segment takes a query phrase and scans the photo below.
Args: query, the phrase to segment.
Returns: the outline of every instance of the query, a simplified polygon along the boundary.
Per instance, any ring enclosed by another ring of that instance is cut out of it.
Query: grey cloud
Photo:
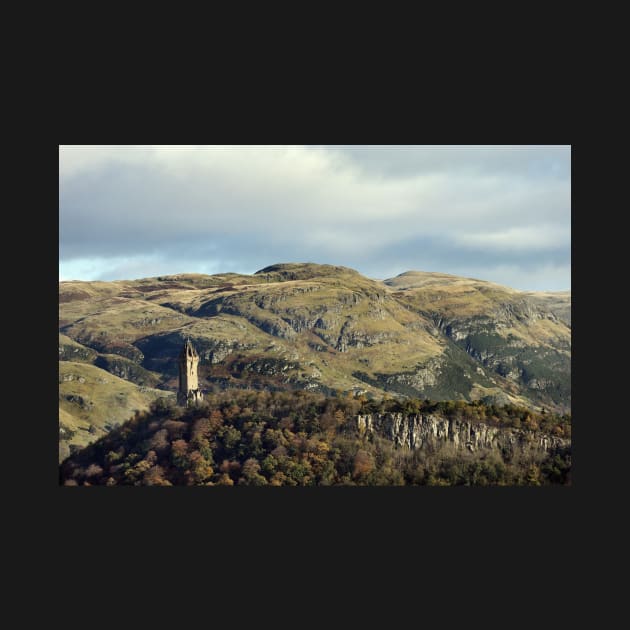
[[[419,146],[347,145],[333,147],[334,150],[347,157],[367,172],[397,177],[406,177],[424,173],[446,172],[491,173],[511,174],[521,177],[551,177],[565,179],[570,178],[570,146],[550,146],[546,147],[530,146],[513,147],[505,146]]]
[[[310,260],[351,266],[372,277],[386,277],[391,270],[425,269],[472,275],[465,270],[474,269],[489,279],[498,268],[505,283],[526,282],[539,289],[554,268],[554,289],[570,287],[570,147],[477,149],[319,147],[154,149],[96,148],[60,149],[60,263],[99,258],[103,268],[91,276],[112,279],[119,274],[151,275],[204,270],[252,272],[274,262]]]

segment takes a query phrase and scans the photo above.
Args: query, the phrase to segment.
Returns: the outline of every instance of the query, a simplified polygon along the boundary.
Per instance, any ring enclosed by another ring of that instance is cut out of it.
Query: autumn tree
[[[346,418],[344,412],[339,409],[334,413],[335,426],[338,427],[342,426],[345,422]]]
[[[526,483],[529,485],[541,486],[541,481],[540,468],[537,466],[532,464],[527,471],[526,478]]]
[[[143,476],[143,484],[150,486],[169,486],[173,485],[165,478],[165,472],[162,466],[158,465],[154,465],[145,472]]]
[[[90,464],[86,470],[85,475],[87,477],[99,477],[103,474],[103,469],[100,465],[96,464]]]
[[[168,448],[170,444],[168,438],[168,433],[167,429],[163,428],[153,434],[149,442],[149,447],[159,453],[164,452]]]
[[[188,446],[186,442],[182,439],[178,439],[172,443],[171,448],[171,461],[174,466],[182,470],[184,470],[188,465],[188,461],[187,452]]]
[[[336,421],[334,415],[330,411],[326,411],[320,417],[319,421],[321,429],[331,435],[333,434],[336,425]]]
[[[219,468],[220,472],[226,475],[230,476],[230,478],[234,480],[238,479],[240,474],[241,466],[238,461],[231,461],[224,459]]]
[[[374,460],[371,454],[365,450],[359,449],[355,456],[352,476],[354,480],[364,477],[374,469]]]
[[[223,472],[220,476],[217,482],[217,485],[233,486],[234,482],[227,473]]]
[[[527,429],[530,430],[535,431],[539,429],[539,421],[533,415],[529,414],[527,414],[525,418],[524,424]]]
[[[249,458],[243,465],[242,470],[242,476],[239,483],[247,485],[267,485],[267,481],[264,476],[260,475],[261,466],[257,460],[253,458]]]
[[[190,464],[189,476],[192,482],[197,485],[208,482],[211,478],[214,472],[210,462],[198,451],[193,451],[189,456],[189,466]]]
[[[240,431],[236,428],[232,426],[226,426],[219,430],[218,435],[223,437],[224,444],[226,448],[231,449],[235,448],[242,440],[242,435]]]
[[[163,427],[167,430],[168,434],[170,440],[182,439],[189,426],[187,422],[169,419],[163,423]]]
[[[218,430],[222,426],[224,421],[224,417],[222,413],[219,409],[214,409],[210,414],[207,425],[209,431],[214,432]]]

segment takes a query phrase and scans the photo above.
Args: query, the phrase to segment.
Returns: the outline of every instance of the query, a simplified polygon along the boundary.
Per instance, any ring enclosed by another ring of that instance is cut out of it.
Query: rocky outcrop
[[[360,434],[368,436],[378,435],[392,440],[397,447],[413,449],[438,449],[450,443],[457,449],[466,449],[473,452],[484,449],[498,451],[505,455],[510,455],[518,451],[534,451],[543,454],[556,448],[570,446],[570,440],[564,439],[538,432],[498,427],[466,420],[453,420],[430,414],[405,415],[400,413],[357,415],[356,428]]]
[[[96,335],[89,334],[85,336],[79,336],[78,341],[84,345],[89,347],[97,351],[101,354],[113,354],[118,355],[136,363],[141,364],[144,358],[143,353],[136,347],[129,343],[115,339],[105,332],[101,332],[100,334]]]
[[[354,328],[357,324],[353,320],[349,320],[344,323],[341,329],[336,343],[335,348],[341,352],[347,352],[349,348],[355,348],[359,349],[372,346],[377,344],[386,343],[396,337],[392,332],[383,332],[369,333],[364,330]]]
[[[441,370],[444,360],[440,357],[428,361],[426,365],[418,366],[414,372],[397,374],[386,377],[385,380],[389,387],[395,384],[401,384],[409,386],[418,391],[423,391],[428,388],[436,385],[440,376]]]
[[[97,352],[93,349],[82,345],[67,336],[59,334],[59,344],[58,348],[59,352],[59,361],[72,361],[77,362],[92,363],[97,356]]]
[[[300,363],[287,361],[282,359],[270,358],[265,357],[253,360],[243,360],[235,361],[231,366],[235,373],[240,375],[244,372],[251,372],[264,375],[273,376],[284,373],[289,370],[295,370],[300,368]]]
[[[70,373],[59,374],[59,383],[76,381],[81,384],[86,382],[86,379],[82,376]]]
[[[225,359],[236,350],[239,346],[237,341],[226,342],[218,340],[214,346],[210,349],[205,351],[205,353],[199,353],[203,358],[208,360],[210,364],[217,364]]]
[[[76,394],[66,394],[61,397],[69,403],[74,403],[84,410],[88,410],[88,411],[94,407],[94,403],[87,397]],[[66,380],[73,380],[71,379],[63,379]]]
[[[96,366],[109,372],[120,378],[127,380],[141,386],[155,387],[159,382],[159,377],[130,360],[122,356],[110,354],[106,354],[98,356],[94,363]]]

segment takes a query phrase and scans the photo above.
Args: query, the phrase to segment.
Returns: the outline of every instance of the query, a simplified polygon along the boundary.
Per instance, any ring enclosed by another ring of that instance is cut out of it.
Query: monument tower
[[[177,398],[178,405],[188,406],[202,401],[203,397],[198,385],[198,376],[197,371],[199,360],[199,356],[189,338],[187,339],[179,356],[179,388]]]

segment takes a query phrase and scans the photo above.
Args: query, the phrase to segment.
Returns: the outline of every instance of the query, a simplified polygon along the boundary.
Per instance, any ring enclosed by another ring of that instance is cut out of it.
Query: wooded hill
[[[411,399],[370,401],[360,396],[329,397],[304,391],[284,392],[229,391],[209,395],[202,405],[187,409],[173,405],[170,399],[158,399],[148,412],[138,412],[134,418],[65,460],[60,467],[60,482],[65,485],[357,485],[531,485],[570,484],[570,416],[535,412],[524,408],[487,406],[479,402],[436,402]],[[468,423],[468,434],[494,435],[483,447],[472,449],[472,442],[456,444],[446,430],[442,439],[428,441],[419,448],[399,447],[385,435],[361,431],[357,417],[376,418],[390,414],[417,420],[438,418],[449,427]]]

